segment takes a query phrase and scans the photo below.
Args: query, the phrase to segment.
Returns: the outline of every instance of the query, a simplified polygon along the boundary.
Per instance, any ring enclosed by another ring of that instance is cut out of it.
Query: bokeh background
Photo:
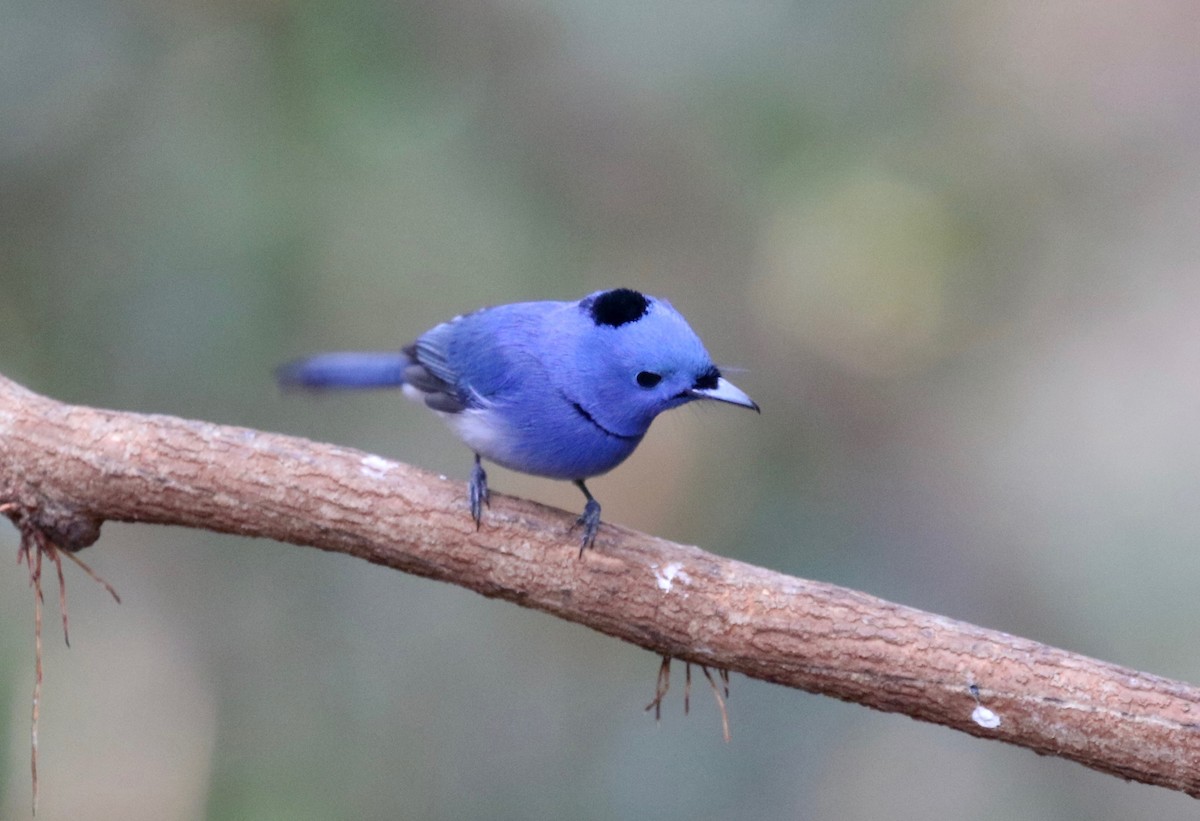
[[[1174,678],[1200,682],[1200,219],[1200,19],[1192,0],[805,2],[424,2],[0,0],[0,373],[62,400],[257,427],[355,446],[465,479],[471,458],[433,416],[391,394],[310,398],[279,395],[270,376],[276,363],[320,349],[400,346],[433,323],[480,305],[633,286],[673,300],[764,414],[696,407],[664,416],[629,463],[592,483],[608,519],[796,575],[817,578]],[[659,726],[644,712],[659,661],[648,653],[514,606],[318,551],[175,529],[111,525],[85,558],[123,593],[122,606],[68,566],[74,647],[66,650],[48,609],[39,819],[797,818],[802,819],[1195,818],[1193,800],[906,719],[734,677],[729,745],[703,688],[685,718],[677,689]],[[0,815],[27,818],[33,606],[23,567],[0,574]],[[495,489],[578,509],[574,488],[495,469]],[[15,556],[16,531],[1,524],[0,549]]]

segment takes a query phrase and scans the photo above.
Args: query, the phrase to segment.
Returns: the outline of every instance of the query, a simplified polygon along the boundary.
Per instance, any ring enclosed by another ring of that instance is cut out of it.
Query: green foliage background
[[[664,417],[628,464],[592,484],[608,519],[797,575],[818,578],[1171,677],[1200,682],[1199,368],[1200,20],[1188,0],[1101,3],[841,2],[509,2],[0,0],[0,372],[62,400],[260,427],[343,443],[465,478],[470,456],[432,416],[390,394],[309,400],[276,392],[273,365],[316,349],[400,346],[437,321],[487,303],[577,296],[626,284],[672,299],[765,413],[692,408]],[[48,628],[39,818],[144,819],[514,818],[1107,819],[1193,817],[1192,800],[951,732],[734,677],[729,745],[702,689],[685,719],[677,691],[659,728],[641,709],[652,695],[657,659],[576,626],[334,555],[189,531],[110,525],[86,558],[123,593],[120,608],[77,572],[69,579],[75,645],[68,653]],[[28,713],[33,674],[32,600],[21,568],[0,576],[0,815],[28,816]],[[576,509],[574,488],[495,470],[494,488]],[[15,532],[2,526],[0,548],[15,555]]]

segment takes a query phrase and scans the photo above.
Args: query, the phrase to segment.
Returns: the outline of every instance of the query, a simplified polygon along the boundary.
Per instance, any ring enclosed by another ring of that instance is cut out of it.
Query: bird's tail
[[[285,388],[324,389],[342,389],[398,387],[404,385],[404,370],[412,361],[402,351],[383,351],[379,352],[337,352],[320,354],[283,365],[276,370],[277,381]]]

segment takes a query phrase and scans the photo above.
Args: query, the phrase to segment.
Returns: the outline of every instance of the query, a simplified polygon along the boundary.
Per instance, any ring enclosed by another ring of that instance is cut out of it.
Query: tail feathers
[[[276,369],[276,376],[281,386],[311,389],[366,388],[398,387],[404,384],[404,370],[412,361],[401,351],[380,352],[346,352],[326,353],[288,363]]]

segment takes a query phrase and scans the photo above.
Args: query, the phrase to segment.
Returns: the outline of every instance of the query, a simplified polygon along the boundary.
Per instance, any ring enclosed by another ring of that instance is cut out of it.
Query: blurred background
[[[1200,224],[1200,19],[1191,0],[811,2],[421,2],[0,0],[0,373],[60,400],[262,428],[350,445],[466,479],[471,456],[432,415],[392,394],[283,397],[271,382],[275,364],[319,349],[400,346],[431,325],[476,306],[633,286],[674,301],[737,383],[763,405],[762,417],[725,407],[688,408],[663,417],[627,464],[591,484],[610,520],[791,574],[820,579],[1169,677],[1200,682],[1200,434]],[[137,819],[1082,818],[1194,818],[1192,799],[946,730],[733,676],[728,745],[706,689],[695,690],[688,718],[676,688],[659,727],[648,713],[658,659],[575,625],[339,556],[195,531],[110,524],[85,559],[119,588],[122,606],[68,565],[74,647],[63,648],[53,608],[47,608],[39,819]],[[0,816],[28,818],[33,605],[24,567],[0,574]],[[574,487],[494,470],[493,488],[578,510]],[[16,531],[0,523],[0,550],[15,556]]]

